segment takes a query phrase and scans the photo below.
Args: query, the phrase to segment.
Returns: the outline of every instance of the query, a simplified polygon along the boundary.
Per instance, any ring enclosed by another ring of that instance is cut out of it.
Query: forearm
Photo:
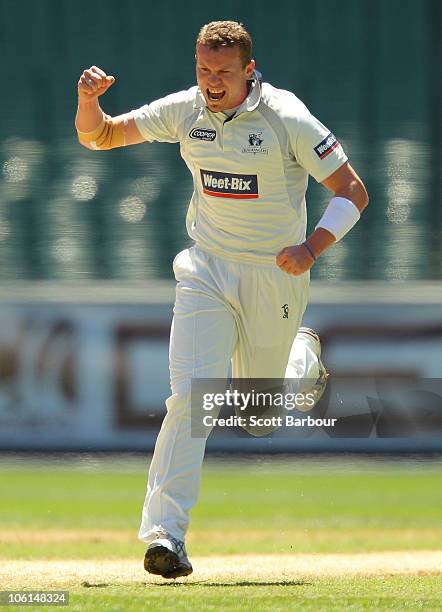
[[[341,195],[335,195],[331,200],[320,220],[318,222],[313,233],[307,239],[304,244],[306,248],[315,260],[327,249],[333,244],[343,238],[352,228],[356,224],[360,217],[360,211],[357,205],[348,198]],[[359,199],[357,203],[362,203]]]
[[[106,150],[124,146],[131,143],[126,143],[125,134],[125,127],[127,124],[127,115],[123,115],[113,118],[103,112],[96,99],[95,101],[79,102],[77,114],[75,123],[79,142],[88,149],[95,150]]]
[[[79,98],[75,125],[78,132],[85,132],[83,133],[94,132],[104,119],[105,115],[98,102],[98,98],[95,98],[90,101],[85,101]]]
[[[361,213],[368,204],[368,195],[364,185],[356,173],[347,162],[327,179],[322,184],[334,194],[334,195],[316,226],[315,230],[306,240],[307,245],[316,257],[347,234],[359,219]]]
[[[368,195],[362,182],[348,163],[346,163],[321,183],[335,195],[331,200],[315,229],[302,244],[286,247],[276,256],[276,263],[283,271],[296,276],[304,273],[311,268],[323,252],[346,235],[360,218],[361,211],[368,205]]]
[[[336,242],[335,236],[331,233],[325,229],[318,227],[320,228],[315,229],[306,240],[304,244],[307,244],[308,248],[315,257],[316,259],[326,250],[333,244]]]

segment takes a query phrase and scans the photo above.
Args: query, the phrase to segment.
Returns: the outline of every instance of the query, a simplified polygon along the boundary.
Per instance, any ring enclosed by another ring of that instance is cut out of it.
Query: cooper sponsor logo
[[[216,197],[233,198],[242,199],[259,197],[258,186],[258,180],[257,175],[234,174],[228,173],[222,173],[200,169],[201,179],[204,193]]]
[[[190,138],[195,139],[212,142],[216,137],[216,131],[212,129],[204,128],[193,128],[189,134]]]
[[[320,159],[324,159],[328,155],[336,148],[341,144],[339,142],[334,135],[330,132],[314,149],[316,153]]]

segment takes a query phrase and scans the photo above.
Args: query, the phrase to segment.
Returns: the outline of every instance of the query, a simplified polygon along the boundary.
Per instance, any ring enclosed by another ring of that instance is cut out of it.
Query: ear
[[[246,67],[246,75],[249,79],[252,76],[253,72],[255,69],[256,64],[254,59],[252,59],[248,65]]]

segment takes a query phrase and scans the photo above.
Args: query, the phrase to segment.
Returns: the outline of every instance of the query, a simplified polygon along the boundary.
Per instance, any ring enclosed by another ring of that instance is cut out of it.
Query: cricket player
[[[173,266],[178,285],[170,341],[171,396],[166,400],[167,411],[158,438],[150,468],[139,538],[148,545],[144,562],[146,571],[172,579],[193,572],[184,544],[190,508],[196,503],[206,439],[191,437],[190,391],[192,378],[227,379],[230,361],[234,379],[304,377],[324,386],[326,377],[320,358],[320,343],[315,331],[299,327],[308,299],[309,270],[320,256],[354,226],[369,200],[363,184],[349,163],[337,138],[318,120],[294,94],[263,82],[252,57],[252,40],[242,24],[231,21],[217,21],[203,26],[196,40],[196,87],[168,95],[120,116],[112,117],[103,112],[98,100],[116,80],[95,65],[83,72],[78,83],[78,107],[76,126],[80,143],[93,151],[156,141],[180,144],[181,155],[193,176],[194,189],[185,224],[195,245],[177,254]],[[306,192],[309,174],[331,192],[330,202],[312,233],[306,238]]]

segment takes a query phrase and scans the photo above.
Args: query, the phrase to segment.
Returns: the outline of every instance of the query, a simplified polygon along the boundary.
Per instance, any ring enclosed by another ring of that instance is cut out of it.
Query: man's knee
[[[175,392],[165,400],[166,408],[168,413],[177,415],[178,414],[187,415],[190,411],[190,389],[188,392],[184,389],[179,392]]]

